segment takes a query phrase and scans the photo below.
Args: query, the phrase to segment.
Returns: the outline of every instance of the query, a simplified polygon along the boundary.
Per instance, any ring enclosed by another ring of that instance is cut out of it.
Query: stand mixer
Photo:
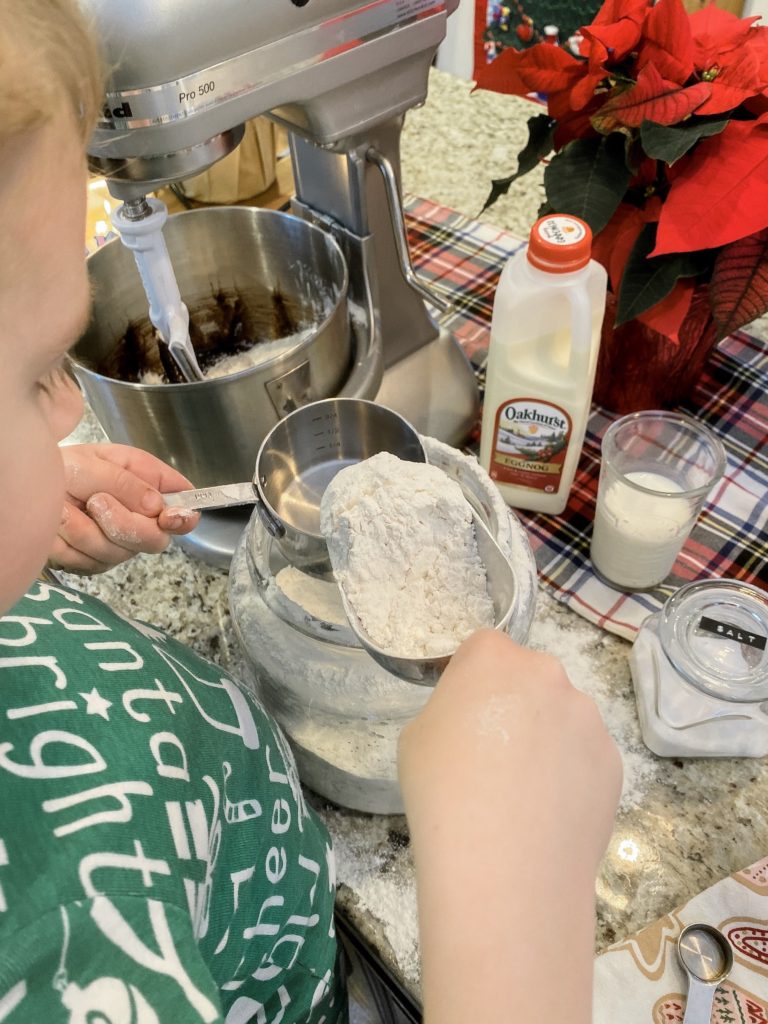
[[[135,253],[147,295],[162,306],[162,282],[170,265],[162,240],[163,208],[147,193],[204,170],[239,144],[245,120],[264,113],[287,128],[296,190],[291,212],[329,232],[340,245],[349,269],[349,300],[365,312],[368,349],[374,354],[364,379],[339,393],[374,399],[397,410],[420,431],[454,444],[465,438],[478,413],[478,392],[471,368],[454,337],[437,325],[424,302],[443,311],[447,304],[418,280],[410,263],[400,193],[399,141],[405,111],[425,101],[430,63],[458,0],[376,0],[371,4],[340,0],[222,0],[214,5],[205,0],[136,0],[128,5],[109,0],[80,0],[100,34],[111,75],[102,115],[89,145],[90,169],[105,174],[111,194],[123,201],[116,222]],[[157,239],[161,251],[142,265],[137,248],[147,249],[146,236]],[[151,317],[167,341],[168,310]]]

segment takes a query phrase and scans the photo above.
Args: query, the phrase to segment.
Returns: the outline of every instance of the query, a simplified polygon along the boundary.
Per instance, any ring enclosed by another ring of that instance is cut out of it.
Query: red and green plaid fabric
[[[632,640],[646,616],[657,609],[678,586],[691,580],[709,577],[733,578],[768,588],[768,344],[740,331],[719,343],[691,399],[679,408],[702,421],[718,435],[727,450],[727,473],[713,492],[666,582],[644,593],[625,594],[602,583],[592,572],[588,553],[598,480],[601,437],[615,416],[594,405],[568,506],[561,516],[518,512],[527,529],[542,582],[558,600],[605,629]],[[503,264],[523,243],[507,232],[476,221],[428,201],[412,197],[406,203],[407,224],[414,265],[422,277],[453,301],[453,307],[442,319],[460,340],[483,386],[494,291]]]

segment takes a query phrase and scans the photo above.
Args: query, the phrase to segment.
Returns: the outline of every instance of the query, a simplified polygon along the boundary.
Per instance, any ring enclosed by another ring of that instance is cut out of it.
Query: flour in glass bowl
[[[458,484],[438,468],[429,464],[404,461],[385,451],[339,472],[326,489],[321,504],[321,530],[326,538],[334,574],[367,634],[381,648],[399,656],[417,658],[450,654],[477,629],[494,626],[494,606],[487,589],[486,571],[478,551],[471,508]]]

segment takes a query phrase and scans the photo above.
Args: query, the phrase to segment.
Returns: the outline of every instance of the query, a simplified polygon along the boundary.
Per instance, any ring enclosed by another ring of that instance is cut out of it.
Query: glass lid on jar
[[[724,579],[699,581],[681,587],[666,603],[661,613],[659,633],[666,655],[680,674],[703,692],[720,699],[745,703],[761,701],[768,697],[768,595],[752,585]]]

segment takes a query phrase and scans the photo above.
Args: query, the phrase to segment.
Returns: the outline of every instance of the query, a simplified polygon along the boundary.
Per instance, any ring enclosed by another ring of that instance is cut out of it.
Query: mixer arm
[[[420,280],[412,266],[408,244],[397,178],[391,161],[375,148],[370,146],[365,157],[378,168],[382,175],[389,209],[393,235],[403,275],[407,282],[421,298],[435,307],[443,314],[452,307],[449,302]]]

